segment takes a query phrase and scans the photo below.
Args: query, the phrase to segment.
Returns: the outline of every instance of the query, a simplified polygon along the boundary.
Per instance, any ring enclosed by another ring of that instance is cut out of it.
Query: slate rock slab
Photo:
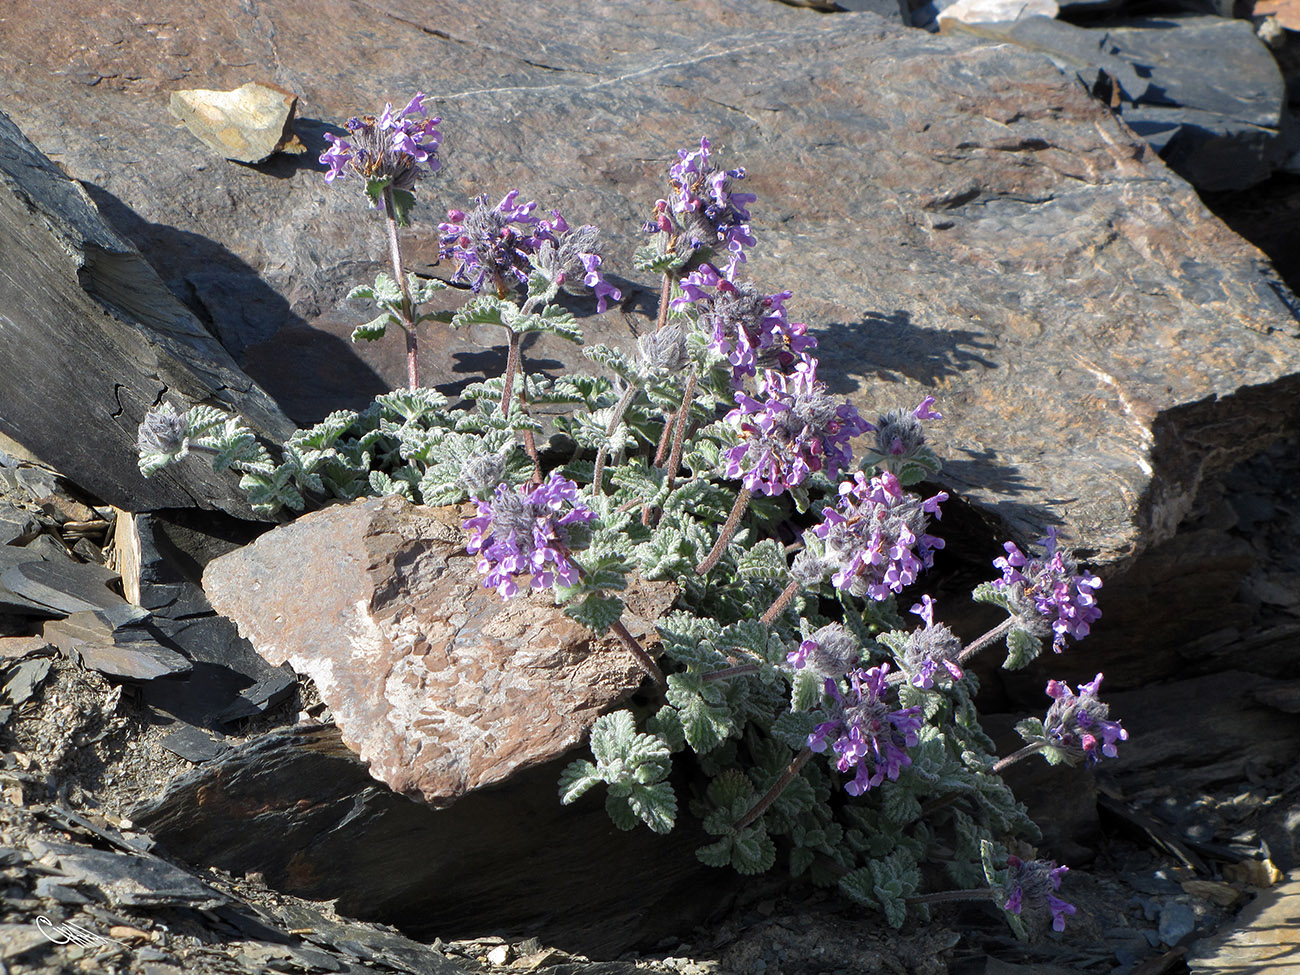
[[[1294,151],[1283,130],[1286,101],[1285,83],[1274,57],[1257,35],[1251,21],[1209,16],[1180,16],[1129,20],[1100,27],[1080,27],[1039,15],[997,24],[951,25],[951,29],[989,38],[999,37],[1046,55],[1065,72],[1076,75],[1087,88],[1110,102],[1129,126],[1151,144],[1173,169],[1204,191],[1242,190],[1265,180]]]
[[[0,430],[100,500],[130,509],[186,505],[213,506],[246,515],[252,514],[229,477],[219,478],[207,464],[182,465],[146,482],[136,467],[134,444],[138,425],[146,410],[167,398],[185,408],[205,400],[244,413],[255,430],[284,437],[293,426],[165,286],[139,252],[105,223],[91,198],[27,140],[14,122],[0,113],[0,267],[0,360],[8,376],[0,390]]]
[[[122,596],[109,587],[120,579],[116,573],[100,565],[68,561],[59,563],[36,560],[13,565],[0,572],[0,585],[19,596],[48,607],[57,614],[63,615],[85,611],[118,609],[127,605]]]
[[[505,600],[483,586],[476,559],[465,553],[460,508],[421,508],[395,496],[332,506],[270,531],[248,546],[212,561],[204,574],[204,586],[213,607],[236,622],[241,632],[272,665],[286,663],[313,679],[347,742],[370,766],[371,773],[397,791],[445,807],[469,792],[505,782],[520,771],[558,757],[578,744],[595,718],[634,692],[644,677],[634,658],[612,637],[598,637],[568,617],[545,590]],[[626,626],[642,641],[655,639],[654,622],[671,606],[678,589],[671,583],[634,581],[624,593]]]
[[[568,808],[557,802],[556,783],[566,759],[523,770],[500,788],[477,790],[444,810],[410,800],[376,784],[333,727],[301,726],[270,732],[173,781],[162,796],[129,810],[131,820],[151,833],[163,847],[193,862],[218,866],[237,875],[259,870],[270,886],[310,899],[336,900],[339,913],[363,920],[381,920],[420,940],[480,937],[486,930],[514,940],[534,936],[555,947],[604,959],[688,930],[726,909],[742,883],[753,887],[755,880],[700,865],[693,851],[708,838],[688,816],[664,837],[643,829],[623,833],[609,822],[602,799],[592,792]]]
[[[405,241],[414,270],[448,276],[448,265],[433,266],[443,211],[483,192],[497,199],[512,187],[579,222],[597,221],[606,239],[606,266],[627,295],[621,308],[599,320],[578,304],[589,339],[630,346],[633,327],[647,329],[658,287],[630,270],[630,258],[675,149],[712,137],[726,164],[747,166],[758,245],[746,270],[765,291],[794,290],[789,309],[821,338],[825,378],[871,413],[936,395],[947,418],[930,432],[946,463],[944,483],[978,505],[1003,532],[1028,540],[1054,522],[1104,570],[1173,533],[1202,478],[1293,429],[1300,390],[1296,319],[1259,252],[1229,232],[1131,130],[1045,57],[990,38],[930,36],[857,13],[830,14],[749,0],[613,0],[593,6],[538,0],[523,19],[509,0],[395,0],[378,11],[337,0],[280,0],[248,12],[213,4],[199,18],[180,0],[151,4],[149,25],[128,0],[63,0],[6,25],[13,48],[30,54],[0,64],[6,109],[90,194],[200,314],[214,322],[247,315],[258,337],[241,360],[278,400],[311,411],[361,404],[405,375],[400,341],[351,346],[346,336],[374,312],[342,298],[383,266],[384,229],[354,183],[327,188],[313,159],[329,126],[424,89],[446,132],[441,173],[423,185]],[[271,159],[261,169],[214,161],[164,110],[171,89],[238,87],[247,63],[267,64],[271,81],[299,92],[306,156]],[[429,331],[421,358],[426,381],[452,393],[505,361],[498,335]],[[576,350],[546,339],[527,350],[534,367],[553,374],[577,366]]]

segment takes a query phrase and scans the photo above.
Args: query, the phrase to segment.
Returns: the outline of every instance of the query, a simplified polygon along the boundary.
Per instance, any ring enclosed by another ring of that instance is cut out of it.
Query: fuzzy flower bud
[[[1026,862],[1011,854],[1008,858],[1008,876],[1004,890],[1007,898],[1003,906],[1009,913],[1021,915],[1023,910],[1041,918],[1050,912],[1053,930],[1064,931],[1066,917],[1077,912],[1077,908],[1054,895],[1060,889],[1061,878],[1070,869],[1064,865],[1059,866],[1053,861],[1037,860]]]
[[[483,497],[493,494],[504,479],[506,465],[503,456],[496,454],[479,454],[466,459],[457,483],[465,489],[471,497]]]
[[[139,425],[136,444],[142,467],[148,464],[154,469],[187,456],[189,448],[189,431],[187,417],[183,414],[178,414],[172,405],[165,403],[147,412]]]
[[[599,269],[601,265],[599,231],[593,224],[571,228],[558,211],[552,211],[552,221],[539,221],[536,253],[532,262],[535,268],[548,279],[571,294],[581,294],[584,287],[590,289],[597,297],[597,312],[603,314],[610,299],[621,300],[621,292],[615,287],[605,282]]]
[[[819,629],[801,642],[799,648],[788,655],[787,661],[795,669],[808,669],[825,678],[838,678],[844,676],[854,669],[861,656],[861,645],[841,624],[833,623]]]
[[[672,324],[662,329],[642,335],[638,339],[638,353],[642,365],[647,372],[657,376],[665,376],[681,372],[689,365],[685,332],[678,324]]]
[[[1089,635],[1091,625],[1102,615],[1096,604],[1095,592],[1103,583],[1098,577],[1079,569],[1068,553],[1059,548],[1055,529],[1051,528],[1040,543],[1046,550],[1041,558],[1028,558],[1012,541],[1004,544],[1007,555],[994,560],[994,566],[1003,571],[1003,579],[993,581],[993,586],[1006,594],[1015,612],[1026,620],[1040,619],[1051,625],[1054,652],[1062,652],[1067,635],[1077,640]]]
[[[1116,742],[1128,740],[1128,732],[1116,721],[1108,720],[1109,707],[1097,698],[1103,674],[1098,673],[1092,682],[1078,685],[1079,695],[1075,695],[1065,683],[1052,680],[1047,683],[1046,692],[1054,700],[1044,720],[1044,732],[1054,746],[1076,759],[1085,759],[1090,764],[1096,764],[1103,756],[1113,758],[1117,756]]]
[[[934,685],[937,672],[942,679],[944,670],[954,680],[960,680],[965,674],[956,661],[963,647],[962,641],[945,625],[935,623],[933,614],[934,600],[928,595],[922,595],[922,602],[912,606],[910,612],[922,617],[926,625],[910,634],[903,655],[902,666],[910,676],[910,682],[917,687],[930,690]]]

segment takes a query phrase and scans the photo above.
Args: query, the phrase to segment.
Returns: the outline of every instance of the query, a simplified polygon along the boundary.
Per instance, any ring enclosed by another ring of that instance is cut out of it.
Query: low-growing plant
[[[352,120],[323,156],[328,180],[355,174],[387,223],[393,273],[353,292],[381,311],[353,337],[373,341],[398,326],[408,338],[410,388],[382,395],[363,412],[339,412],[268,451],[237,418],[206,406],[152,411],[139,428],[140,468],[147,475],[195,450],[212,452],[216,467],[236,469],[255,509],[296,512],[326,499],[395,494],[426,505],[473,501],[466,543],[488,585],[508,600],[522,589],[550,589],[567,613],[597,633],[613,632],[637,657],[656,689],[649,713],[620,710],[597,718],[590,735],[592,759],[570,763],[558,786],[564,804],[603,786],[609,816],[618,827],[671,831],[684,806],[711,838],[697,853],[703,863],[756,875],[777,865],[879,911],[894,927],[938,901],[975,898],[997,902],[1018,934],[1049,921],[1059,931],[1074,907],[1055,896],[1067,867],[1011,855],[1008,843],[1037,840],[1041,833],[999,776],[1008,765],[1037,752],[1052,763],[1098,762],[1128,736],[1097,697],[1101,676],[1074,691],[1052,680],[1047,715],[1018,725],[1026,746],[1001,760],[979,723],[970,660],[989,645],[1006,644],[1005,668],[1023,668],[1048,645],[1058,654],[1096,621],[1098,578],[1078,568],[1050,529],[1035,556],[1008,542],[998,578],[977,587],[972,598],[1006,610],[1006,621],[967,645],[936,617],[936,601],[924,594],[909,609],[921,625],[910,625],[897,607],[945,543],[933,533],[948,494],[915,490],[941,469],[923,425],[942,418],[932,398],[867,419],[818,379],[817,339],[786,310],[792,293],[765,294],[739,275],[754,241],[742,169],[721,169],[707,140],[679,152],[645,228],[651,239],[634,256],[636,270],[657,276],[661,298],[655,328],[630,352],[595,344],[582,351],[603,372],[550,378],[528,372],[520,340],[535,331],[581,344],[581,331],[560,292],[592,291],[601,312],[622,294],[602,278],[599,234],[593,226],[571,227],[556,210],[545,220],[512,189],[493,205],[482,195],[441,222],[442,252],[473,296],[454,314],[420,311],[442,284],[405,272],[396,229],[411,210],[418,179],[437,169],[438,119],[427,119],[421,93],[400,111]],[[429,320],[500,327],[508,355],[504,374],[468,386],[458,409],[417,381],[414,336]],[[621,592],[632,574],[679,583],[678,603],[659,623],[652,653],[623,626]],[[546,430],[535,414],[542,404],[551,412],[570,461],[548,464],[536,443]],[[675,757],[689,755],[693,782],[682,796],[670,775]]]

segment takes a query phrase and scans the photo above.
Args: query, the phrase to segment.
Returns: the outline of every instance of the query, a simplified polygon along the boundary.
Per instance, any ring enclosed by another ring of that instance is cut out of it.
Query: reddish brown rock
[[[474,559],[465,553],[458,509],[424,509],[392,496],[330,507],[267,533],[251,545],[213,561],[204,574],[204,587],[215,609],[235,620],[241,632],[272,665],[287,662],[315,681],[347,743],[370,764],[370,773],[397,791],[444,807],[468,792],[502,782],[520,770],[555,759],[579,743],[594,719],[636,690],[644,676],[631,655],[612,638],[599,638],[563,614],[548,591],[518,596],[507,602],[483,586]],[[670,607],[677,589],[668,583],[636,583],[625,593],[627,626],[639,639],[654,635],[653,622]]]

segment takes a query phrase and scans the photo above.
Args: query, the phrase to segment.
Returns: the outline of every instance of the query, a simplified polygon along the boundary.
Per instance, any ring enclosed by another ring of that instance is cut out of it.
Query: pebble
[[[1160,912],[1159,929],[1160,940],[1169,947],[1175,946],[1195,930],[1196,922],[1196,914],[1187,904],[1172,902],[1163,906]]]

